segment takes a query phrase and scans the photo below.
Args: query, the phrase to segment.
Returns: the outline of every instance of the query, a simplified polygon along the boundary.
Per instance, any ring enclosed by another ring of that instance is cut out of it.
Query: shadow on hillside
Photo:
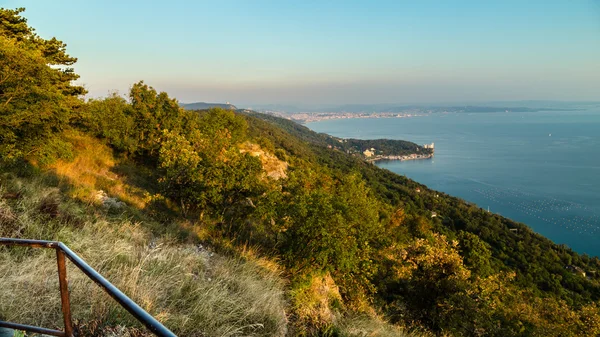
[[[26,161],[20,161],[9,165],[0,163],[0,186],[10,186],[8,193],[0,194],[0,199],[15,198],[9,202],[19,203],[23,193],[18,192],[21,187],[39,189],[33,193],[44,194],[43,190],[56,189],[54,193],[38,203],[44,207],[36,208],[35,212],[48,218],[49,222],[76,228],[82,227],[85,223],[105,220],[117,225],[121,223],[136,223],[146,230],[154,237],[165,237],[182,243],[201,244],[220,254],[242,257],[270,256],[272,252],[259,249],[257,242],[252,242],[240,237],[239,233],[224,224],[209,220],[201,220],[200,213],[189,213],[184,217],[175,205],[169,205],[169,200],[159,199],[148,201],[145,207],[138,208],[131,204],[121,207],[108,207],[100,201],[82,198],[82,188],[86,193],[97,192],[106,187],[104,181],[100,179],[100,186],[83,187],[71,178],[57,173],[51,169],[42,169]],[[142,190],[151,195],[159,194],[157,180],[153,170],[140,164],[123,161],[110,169],[121,181],[137,190]],[[27,237],[16,234],[18,238],[41,239],[38,237]],[[20,179],[22,183],[9,182],[15,178]]]
[[[140,208],[135,205],[111,196],[103,195],[104,200],[99,198],[99,191],[108,190],[106,180],[95,179],[93,186],[83,186],[75,182],[69,177],[57,174],[54,169],[42,169],[24,160],[20,160],[9,164],[0,162],[0,185],[6,184],[11,178],[16,178],[31,182],[35,181],[42,186],[50,188],[56,188],[60,193],[51,197],[56,200],[46,200],[48,215],[60,216],[55,212],[51,212],[52,209],[58,209],[61,199],[75,203],[86,213],[82,216],[88,220],[103,218],[113,221],[128,221],[140,224],[154,235],[160,236],[168,235],[179,240],[198,242],[193,232],[179,225],[182,220],[177,211],[167,205],[165,201],[160,199],[147,201],[145,207]],[[120,164],[111,169],[126,184],[131,186],[132,190],[144,193],[148,196],[155,195],[157,191],[156,184],[152,185],[152,178],[151,171],[143,167],[137,167],[133,164]],[[20,184],[16,185],[0,197],[13,198],[16,202],[20,197],[19,188]],[[73,222],[67,221],[69,225],[85,221],[81,219]]]

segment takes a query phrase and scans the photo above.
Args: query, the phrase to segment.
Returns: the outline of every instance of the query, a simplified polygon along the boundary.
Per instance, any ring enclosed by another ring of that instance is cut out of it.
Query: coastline
[[[427,116],[429,114],[423,113],[390,113],[368,114],[361,114],[349,113],[347,114],[324,114],[313,116],[305,116],[308,114],[296,114],[285,118],[294,121],[303,125],[310,123],[333,120],[362,119],[378,119],[401,118],[410,118]]]
[[[443,114],[427,119],[391,119],[371,120],[368,132],[362,131],[368,126],[357,120],[342,120],[329,124],[310,123],[309,127],[318,132],[332,133],[337,137],[364,137],[375,138],[393,135],[397,138],[408,138],[420,143],[435,139],[445,146],[444,165],[428,165],[432,162],[404,162],[371,156],[369,162],[398,174],[403,175],[431,188],[468,201],[484,209],[489,206],[492,212],[525,224],[534,231],[560,244],[566,244],[575,251],[595,256],[600,256],[598,241],[600,233],[600,209],[598,180],[593,178],[598,159],[588,155],[590,149],[597,149],[600,141],[597,132],[600,115],[597,110],[591,113],[580,114],[535,112],[524,114],[491,113],[481,114],[453,114],[443,121]],[[531,166],[528,170],[513,171],[525,163]],[[582,158],[576,166],[571,163],[568,158]],[[507,144],[505,136],[510,133],[514,138]],[[495,127],[489,127],[493,121],[503,121]],[[557,135],[562,135],[561,143],[557,143]]]
[[[416,154],[412,154],[410,155],[402,155],[404,156],[396,155],[380,156],[373,158],[366,159],[366,161],[370,163],[374,163],[380,161],[398,161],[419,160],[432,159],[434,156],[434,154],[426,154],[422,155]]]

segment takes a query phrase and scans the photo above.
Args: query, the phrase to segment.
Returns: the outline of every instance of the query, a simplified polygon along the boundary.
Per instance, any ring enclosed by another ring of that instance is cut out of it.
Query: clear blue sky
[[[571,100],[600,100],[600,0],[559,0],[397,1],[199,1],[105,0],[101,1],[57,0],[0,0],[2,7],[27,7],[25,15],[41,36],[58,38],[66,42],[70,53],[79,58],[76,68],[92,96],[103,96],[113,89],[126,93],[131,84],[141,79],[184,102],[199,101],[230,102],[245,105],[264,103],[397,103],[540,99]]]

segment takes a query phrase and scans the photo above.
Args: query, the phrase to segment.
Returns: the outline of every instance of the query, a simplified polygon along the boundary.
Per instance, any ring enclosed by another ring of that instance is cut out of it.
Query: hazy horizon
[[[306,105],[367,104],[434,104],[457,102],[513,101],[524,100],[600,101],[600,2],[594,0],[568,1],[507,1],[492,4],[475,1],[400,3],[392,0],[364,3],[336,1],[326,4],[320,2],[284,3],[268,1],[188,2],[103,1],[95,3],[71,1],[7,0],[1,6],[9,8],[26,7],[24,15],[42,37],[56,36],[67,44],[68,53],[80,59],[75,68],[91,97],[105,96],[114,89],[124,94],[132,84],[141,80],[183,102],[228,102],[244,106],[272,104]]]
[[[294,112],[298,112],[304,109],[308,112],[314,112],[319,111],[324,112],[329,108],[333,109],[348,106],[350,107],[359,106],[385,108],[390,108],[413,107],[424,108],[474,106],[487,107],[504,107],[508,108],[513,107],[542,108],[572,108],[590,106],[600,106],[600,100],[596,101],[581,101],[537,100],[504,100],[502,101],[458,101],[436,102],[424,102],[368,103],[328,103],[318,104],[296,103],[281,104],[263,103],[256,103],[252,104],[231,102],[186,102],[180,101],[181,104],[206,103],[228,103],[234,105],[240,109],[244,108],[255,109]]]

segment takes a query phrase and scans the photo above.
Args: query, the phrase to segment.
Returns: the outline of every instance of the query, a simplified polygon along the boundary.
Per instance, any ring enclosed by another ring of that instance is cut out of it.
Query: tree
[[[136,143],[139,144],[138,153],[144,155],[155,155],[160,146],[160,140],[163,130],[178,131],[182,130],[184,120],[181,118],[184,113],[175,99],[172,99],[164,92],[157,93],[155,89],[147,85],[140,81],[132,86],[129,97],[131,101],[132,117],[135,125],[136,135]]]
[[[459,251],[464,260],[465,265],[472,271],[479,276],[484,277],[491,275],[493,273],[493,269],[491,265],[492,255],[488,244],[483,241],[476,235],[468,232],[460,231],[458,237],[460,243],[460,247]]]
[[[158,156],[159,166],[165,171],[164,176],[161,180],[166,195],[180,202],[184,210],[189,209],[212,210],[222,219],[230,222],[234,219],[240,219],[242,214],[246,215],[247,208],[252,204],[252,200],[265,192],[265,183],[261,179],[263,171],[261,161],[247,153],[241,153],[237,143],[233,143],[228,128],[213,129],[213,134],[205,134],[197,130],[188,130],[188,137],[176,131],[163,130]],[[206,121],[200,121],[199,125],[204,125]],[[206,126],[202,129],[208,130]]]
[[[349,297],[362,295],[366,291],[371,291],[370,277],[375,273],[373,261],[374,247],[382,228],[379,221],[379,202],[358,175],[352,174],[345,177],[340,181],[333,181],[328,177],[306,169],[306,172],[295,172],[284,192],[290,198],[281,206],[280,215],[289,220],[285,232],[285,242],[281,248],[288,264],[292,269],[305,272],[318,271],[330,272],[341,286],[342,292]]]
[[[92,99],[88,101],[83,110],[82,118],[79,125],[96,136],[107,140],[115,149],[127,153],[135,153],[138,143],[136,126],[132,116],[132,107],[124,98],[114,93],[108,97],[101,99]]]
[[[8,10],[0,7],[0,158],[12,159],[28,155],[36,155],[43,157],[50,147],[57,147],[56,137],[69,125],[72,115],[72,110],[82,103],[77,97],[85,93],[84,88],[71,83],[79,77],[71,66],[78,60],[66,54],[66,45],[55,38],[48,40],[43,39],[36,34],[33,28],[29,27],[25,18],[20,15],[25,9]]]
[[[233,111],[220,108],[212,108],[202,114],[199,127],[200,132],[216,141],[218,141],[221,136],[220,132],[227,131],[229,142],[235,144],[240,142],[245,139],[248,126],[246,121],[242,116],[236,115]]]
[[[408,312],[400,311],[397,315],[409,315],[413,318],[439,331],[443,328],[443,320],[448,311],[448,300],[457,297],[463,298],[469,284],[470,272],[464,265],[462,258],[458,253],[457,242],[447,240],[445,236],[433,233],[427,238],[418,238],[397,253],[397,261],[393,268],[396,280],[394,285],[390,287],[398,298],[391,303],[400,310],[408,306]]]

